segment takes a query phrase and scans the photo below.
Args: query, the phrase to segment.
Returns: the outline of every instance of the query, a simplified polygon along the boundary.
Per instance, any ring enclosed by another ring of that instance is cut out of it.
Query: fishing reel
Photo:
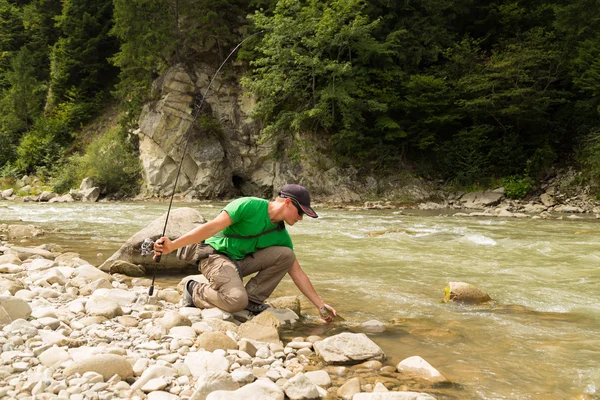
[[[145,257],[154,253],[154,249],[153,249],[155,242],[150,238],[146,238],[141,245],[141,257]]]

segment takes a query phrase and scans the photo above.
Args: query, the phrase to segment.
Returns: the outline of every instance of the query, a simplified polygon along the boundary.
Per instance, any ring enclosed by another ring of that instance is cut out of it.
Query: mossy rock
[[[490,296],[482,290],[467,283],[461,282],[450,282],[445,289],[444,302],[449,302],[451,301],[459,303],[472,304],[480,304],[488,302],[492,300]]]

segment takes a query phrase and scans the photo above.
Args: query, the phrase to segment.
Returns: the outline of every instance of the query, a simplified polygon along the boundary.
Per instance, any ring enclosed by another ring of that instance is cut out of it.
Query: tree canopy
[[[235,45],[252,32],[263,31],[239,52],[246,67],[241,81],[244,89],[258,100],[252,116],[263,121],[263,135],[277,139],[289,139],[308,131],[328,141],[331,158],[341,165],[384,174],[409,165],[424,174],[466,184],[511,176],[539,180],[555,162],[569,162],[575,153],[586,155],[584,165],[595,166],[593,149],[598,148],[600,125],[600,1],[444,0],[163,0],[0,0],[0,139],[5,144],[0,151],[0,168],[31,172],[61,158],[73,139],[73,132],[109,102],[118,101],[127,111],[126,124],[134,125],[144,102],[150,99],[152,81],[174,63],[193,64],[202,61],[218,65]]]

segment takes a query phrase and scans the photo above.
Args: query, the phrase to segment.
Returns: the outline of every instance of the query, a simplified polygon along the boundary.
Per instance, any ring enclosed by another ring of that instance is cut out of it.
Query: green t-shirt
[[[232,201],[222,210],[228,213],[232,221],[231,225],[219,233],[225,235],[250,236],[257,235],[274,228],[279,224],[271,222],[268,215],[268,201],[266,200],[254,197],[245,197]],[[216,251],[225,253],[230,257],[237,260],[241,260],[247,255],[260,249],[272,246],[285,246],[293,249],[292,241],[286,229],[274,231],[265,235],[251,239],[230,238],[215,236],[208,238],[205,242],[213,247]]]

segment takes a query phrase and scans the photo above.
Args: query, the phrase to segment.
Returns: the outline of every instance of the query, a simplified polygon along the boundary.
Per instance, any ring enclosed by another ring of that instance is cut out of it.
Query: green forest
[[[340,166],[351,166],[366,173],[388,174],[406,166],[420,175],[464,186],[500,182],[516,185],[523,195],[548,175],[552,166],[573,165],[582,171],[582,181],[600,192],[600,0],[496,0],[105,0],[0,0],[0,177],[7,180],[25,174],[37,174],[63,192],[76,185],[83,174],[95,175],[108,191],[134,194],[140,171],[135,142],[128,133],[135,125],[143,104],[153,98],[152,82],[171,65],[209,61],[216,69],[239,42],[254,34],[234,56],[245,72],[237,77],[245,91],[259,99],[252,116],[263,121],[265,137],[278,139],[307,131],[318,135],[328,142],[331,156]],[[119,108],[120,128],[89,138],[80,132],[109,107]],[[231,61],[222,73],[232,74]]]

